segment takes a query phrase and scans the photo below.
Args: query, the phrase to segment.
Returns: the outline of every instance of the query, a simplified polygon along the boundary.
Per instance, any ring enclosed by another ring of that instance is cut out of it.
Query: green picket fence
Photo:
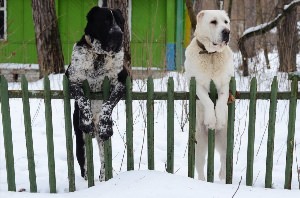
[[[49,78],[45,75],[44,82],[44,90],[29,91],[27,79],[23,75],[21,83],[22,91],[8,90],[8,85],[5,78],[1,75],[0,84],[0,95],[4,143],[6,163],[8,191],[16,191],[13,148],[11,123],[9,101],[10,98],[22,98],[28,163],[30,187],[30,192],[37,192],[35,165],[30,112],[29,98],[43,98],[45,103],[45,112],[47,144],[49,179],[49,186],[51,194],[56,192],[56,181],[51,104],[51,99],[63,99],[64,103],[66,146],[67,156],[69,187],[69,191],[72,192],[76,190],[75,183],[74,164],[70,96],[68,84],[68,80],[64,75],[63,82],[63,91],[50,90],[50,83]],[[172,77],[169,78],[167,92],[154,92],[153,78],[149,77],[147,83],[147,92],[132,92],[132,83],[130,77],[126,81],[126,95],[124,98],[126,102],[126,138],[127,160],[127,170],[134,170],[133,137],[133,123],[132,100],[147,100],[147,124],[148,170],[155,170],[154,151],[154,100],[167,100],[167,161],[166,170],[170,173],[174,173],[174,100],[189,100],[189,129],[188,152],[188,177],[194,178],[195,154],[196,98],[196,83],[193,77],[190,82],[189,92],[174,92],[174,82]],[[286,158],[285,179],[284,189],[291,189],[293,155],[297,99],[300,99],[300,94],[298,91],[298,82],[300,79],[300,74],[292,74],[288,77],[291,81],[291,91],[287,92],[278,92],[278,84],[275,76],[273,80],[270,92],[257,92],[257,81],[255,77],[251,81],[250,92],[236,92],[235,79],[231,78],[230,87],[231,93],[237,99],[250,100],[249,115],[248,142],[246,180],[246,185],[252,186],[253,180],[254,140],[255,134],[256,100],[270,100],[266,164],[265,187],[271,188],[272,182],[272,175],[276,112],[277,100],[290,100]],[[235,101],[228,105],[228,128],[226,166],[226,183],[231,185],[233,170],[233,141],[234,133]],[[214,130],[209,130],[208,151],[207,180],[213,183],[214,173]],[[88,187],[94,186],[93,148],[92,145],[92,138],[86,134],[87,149]],[[104,89],[103,93],[90,93],[88,83],[84,84],[85,95],[91,99],[107,99],[109,95],[109,90],[110,84],[106,77],[104,84]],[[112,178],[112,151],[111,142],[109,139],[105,144],[106,179]],[[214,102],[216,99],[216,91],[212,82],[211,84],[211,97]]]

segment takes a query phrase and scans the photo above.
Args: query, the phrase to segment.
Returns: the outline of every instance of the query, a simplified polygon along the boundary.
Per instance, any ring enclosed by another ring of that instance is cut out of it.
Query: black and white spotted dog
[[[118,102],[125,94],[125,82],[128,74],[126,69],[123,66],[123,56],[124,56],[122,44],[123,39],[124,19],[120,10],[116,10],[105,8],[93,7],[87,15],[87,24],[85,30],[85,35],[75,44],[73,49],[71,63],[66,72],[66,75],[70,82],[70,88],[71,96],[75,98],[75,108],[73,116],[73,122],[76,138],[76,155],[81,171],[81,176],[86,178],[87,173],[86,168],[85,143],[83,133],[88,133],[94,135],[97,140],[99,148],[101,167],[99,179],[101,181],[105,180],[104,149],[104,141],[113,135],[112,120],[112,113],[113,109]],[[82,85],[83,81],[87,80],[89,84],[91,92],[98,92],[102,90],[102,84],[106,75],[112,84],[109,99],[104,101],[96,100],[89,100],[84,94]]]

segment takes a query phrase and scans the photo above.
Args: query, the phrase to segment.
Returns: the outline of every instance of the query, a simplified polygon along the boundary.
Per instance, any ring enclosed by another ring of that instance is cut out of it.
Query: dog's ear
[[[95,19],[96,18],[95,15],[99,12],[101,8],[97,6],[96,6],[92,8],[88,13],[86,17],[88,22],[93,22]]]
[[[206,11],[202,11],[198,13],[196,18],[198,23],[203,17],[205,12]]]
[[[124,28],[125,20],[120,9],[116,9],[112,10],[115,20],[118,25],[121,29],[123,32],[124,30]]]

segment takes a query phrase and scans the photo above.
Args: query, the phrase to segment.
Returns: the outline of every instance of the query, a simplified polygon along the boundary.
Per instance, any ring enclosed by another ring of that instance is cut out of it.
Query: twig
[[[233,198],[235,196],[239,189],[241,184],[242,178],[242,176],[241,176],[238,187],[237,188],[232,197]]]

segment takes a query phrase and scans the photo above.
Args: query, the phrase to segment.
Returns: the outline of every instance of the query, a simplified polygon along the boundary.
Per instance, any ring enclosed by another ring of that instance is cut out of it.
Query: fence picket
[[[148,155],[148,169],[150,170],[154,170],[154,93],[153,95],[154,91],[153,79],[152,77],[148,77],[147,86],[147,137]]]
[[[170,77],[168,80],[168,90],[167,109],[167,172],[172,173],[174,173],[174,82],[173,77]]]
[[[37,192],[36,176],[35,167],[34,153],[33,144],[32,133],[31,120],[30,109],[28,91],[28,82],[24,75],[22,75],[21,80],[21,86],[22,92],[23,98],[22,96],[23,108],[24,121],[25,131],[25,135],[27,152],[28,168],[29,174],[30,188],[30,192]]]
[[[88,187],[91,187],[95,185],[94,182],[94,173],[93,156],[93,151],[92,136],[89,134],[85,133],[84,136],[86,152],[87,170]],[[84,81],[83,84],[83,88],[85,96],[90,99],[90,89],[89,85],[87,81]]]
[[[132,102],[132,85],[131,78],[129,77],[127,77],[126,82],[126,138],[127,156],[127,170],[130,171],[130,170],[134,170],[134,162],[133,143],[133,121]]]
[[[4,143],[5,153],[6,165],[7,175],[8,191],[16,191],[15,177],[14,160],[13,151],[12,134],[11,123],[10,110],[9,103],[8,86],[7,81],[4,76],[1,76],[0,79],[1,79],[0,90],[1,96],[0,94],[1,104],[1,112],[2,116],[3,132]]]
[[[189,90],[190,88],[189,97],[189,131],[188,150],[188,177],[194,178],[195,158],[195,145],[196,141],[195,138],[196,118],[196,81],[194,77],[192,77],[190,81],[190,85]]]
[[[256,110],[256,99],[257,85],[257,81],[255,77],[253,77],[251,81],[250,90],[250,98],[249,113],[248,138],[247,157],[247,161],[246,180],[246,185],[248,186],[252,186],[253,184],[253,176],[254,150],[255,130]]]
[[[108,139],[108,140],[104,142],[104,146],[105,164],[105,179],[106,181],[112,178],[113,177],[112,166],[112,153],[111,138]],[[110,91],[110,83],[108,78],[106,76],[103,83],[103,99],[104,101],[109,99]]]
[[[228,116],[227,135],[227,140],[226,159],[226,184],[232,184],[233,170],[233,147],[234,141],[233,143],[234,137],[234,131],[235,111],[235,99],[233,98],[231,98],[228,105]],[[236,94],[236,82],[234,77],[232,77],[230,83],[230,89],[232,96],[235,96]]]
[[[50,81],[47,75],[45,75],[44,80],[44,95],[45,111],[46,131],[47,142],[48,162],[49,177],[50,193],[56,193],[56,184],[55,165],[54,151],[53,132],[52,115],[51,100],[50,85]]]
[[[215,129],[208,129],[208,149],[207,166],[207,181],[210,182],[214,182],[214,158],[215,140]],[[210,97],[214,104],[214,108],[216,105],[217,91],[215,85],[213,81],[211,81],[210,84]]]
[[[290,79],[292,80],[291,85],[291,93],[289,107],[289,118],[288,127],[287,146],[286,158],[285,177],[285,181],[284,188],[287,189],[291,189],[292,175],[293,158],[294,144],[295,129],[296,115],[297,98],[298,84],[298,80],[297,76],[294,76]]]
[[[269,118],[268,131],[267,150],[266,166],[265,185],[266,188],[271,188],[272,186],[272,178],[273,164],[274,144],[275,128],[276,116],[277,104],[277,100],[278,84],[277,77],[274,77],[273,80],[271,87],[271,94],[269,112]]]
[[[70,99],[69,82],[67,77],[65,75],[63,78],[63,83],[64,103],[64,107],[65,125],[66,145],[67,156],[68,172],[69,188],[69,192],[74,192],[76,189],[75,182],[74,163],[73,146],[72,133],[72,129],[71,110]]]

